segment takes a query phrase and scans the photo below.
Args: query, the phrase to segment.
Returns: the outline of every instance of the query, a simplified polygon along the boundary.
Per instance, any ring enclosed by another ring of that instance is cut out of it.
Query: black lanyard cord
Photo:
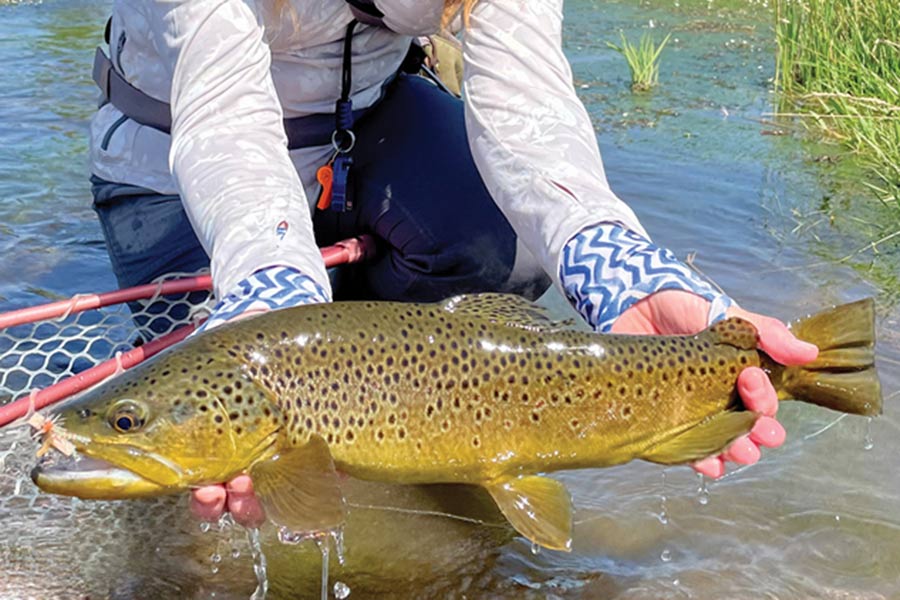
[[[352,104],[350,97],[352,90],[352,39],[355,28],[359,22],[354,19],[348,24],[344,40],[343,51],[342,77],[341,94],[340,98],[336,104],[336,131],[339,132],[351,130],[353,125]]]

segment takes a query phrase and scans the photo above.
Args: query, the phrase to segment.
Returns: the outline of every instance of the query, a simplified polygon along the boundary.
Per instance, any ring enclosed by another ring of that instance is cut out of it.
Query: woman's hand
[[[694,464],[694,470],[716,479],[725,473],[725,460],[741,464],[753,464],[759,460],[762,446],[773,448],[781,445],[785,438],[785,430],[775,418],[778,407],[776,391],[765,373],[759,367],[748,367],[739,374],[737,385],[740,396],[747,409],[759,413],[759,418],[750,433],[735,440],[722,455],[707,458]],[[639,301],[623,312],[612,326],[612,333],[672,335],[698,333],[707,327],[710,302],[690,292],[679,290],[662,290]],[[783,323],[773,318],[746,311],[736,306],[731,306],[726,313],[728,317],[739,317],[752,323],[759,332],[759,347],[773,359],[782,364],[792,366],[814,361],[819,351],[815,346],[797,339]]]

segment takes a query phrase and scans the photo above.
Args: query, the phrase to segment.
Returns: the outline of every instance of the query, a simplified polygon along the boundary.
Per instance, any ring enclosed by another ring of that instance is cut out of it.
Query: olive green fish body
[[[665,464],[685,463],[716,453],[751,428],[756,416],[744,411],[734,388],[739,371],[748,366],[764,365],[780,393],[860,415],[880,412],[881,396],[873,366],[873,315],[871,302],[853,303],[798,323],[797,332],[823,350],[810,369],[779,367],[757,349],[757,330],[740,319],[726,320],[693,337],[600,335],[577,332],[546,318],[541,309],[513,295],[462,296],[437,304],[337,303],[287,309],[228,324],[193,338],[59,409],[63,419],[59,429],[83,454],[102,462],[79,469],[35,469],[34,480],[47,491],[102,499],[160,494],[226,480],[248,471],[269,518],[289,531],[315,531],[341,525],[345,511],[337,470],[363,479],[399,483],[469,483],[485,487],[514,527],[527,538],[551,548],[569,548],[572,506],[563,485],[536,473],[619,464],[637,458]]]
[[[733,400],[734,378],[741,367],[759,363],[757,352],[715,342],[712,336],[653,338],[597,335],[570,331],[534,331],[451,314],[438,305],[395,304],[328,305],[295,313],[283,311],[263,320],[248,321],[203,339],[208,348],[200,354],[227,355],[234,363],[234,370],[270,394],[283,416],[291,442],[301,446],[314,434],[325,439],[339,469],[363,478],[389,478],[404,482],[476,482],[502,475],[617,464],[639,456],[644,450],[726,408]],[[236,406],[228,412],[233,416],[246,407]]]

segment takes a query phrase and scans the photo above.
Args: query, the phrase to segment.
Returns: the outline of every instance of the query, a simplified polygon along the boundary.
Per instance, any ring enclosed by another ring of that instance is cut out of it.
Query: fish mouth
[[[108,500],[157,496],[167,493],[167,488],[143,477],[134,472],[101,459],[84,456],[61,459],[57,457],[43,459],[31,472],[32,481],[44,492],[87,499]]]

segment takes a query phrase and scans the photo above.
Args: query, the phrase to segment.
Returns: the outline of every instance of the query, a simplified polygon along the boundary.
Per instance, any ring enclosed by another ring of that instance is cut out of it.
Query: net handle
[[[39,410],[95,385],[122,369],[126,370],[183,340],[192,333],[198,324],[190,324],[174,331],[45,388],[32,396],[24,397],[0,407],[0,428],[27,415],[30,409]],[[151,284],[105,293],[85,296],[79,295],[67,300],[14,311],[0,315],[0,328],[24,324],[135,300],[151,298],[157,295],[184,293],[212,289],[210,276],[199,276],[180,279],[160,284]],[[374,240],[369,236],[363,235],[320,249],[327,268],[364,261],[374,253]]]
[[[0,329],[51,319],[118,304],[152,298],[156,296],[183,294],[196,291],[207,291],[213,289],[210,275],[203,275],[122,289],[98,294],[78,294],[68,299],[6,312],[0,314]],[[359,237],[346,240],[320,249],[327,268],[362,261],[374,252],[374,241],[370,236],[364,235]]]

